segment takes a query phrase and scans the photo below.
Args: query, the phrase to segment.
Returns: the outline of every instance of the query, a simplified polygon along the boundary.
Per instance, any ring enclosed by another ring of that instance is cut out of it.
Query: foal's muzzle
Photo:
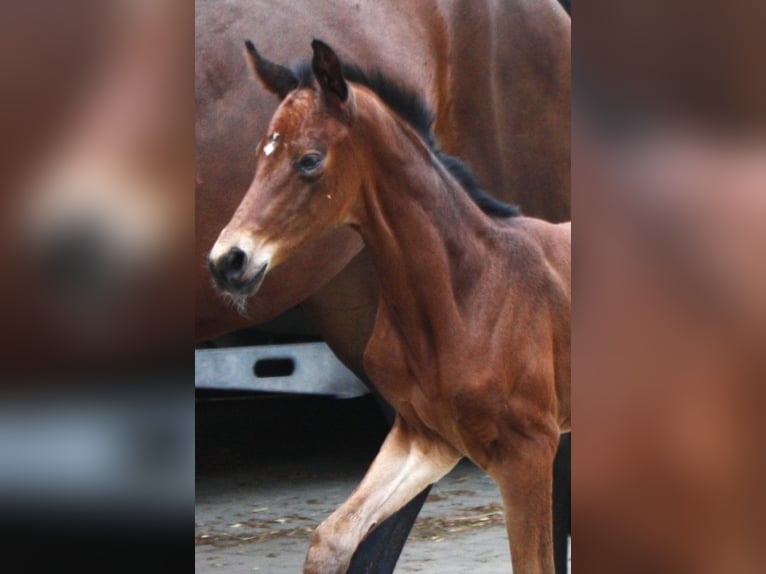
[[[241,249],[237,247],[233,247],[223,255],[216,259],[208,256],[208,266],[217,285],[221,290],[240,295],[248,295],[254,293],[260,286],[266,274],[268,263],[262,263],[253,270],[249,271],[249,262],[247,254]]]

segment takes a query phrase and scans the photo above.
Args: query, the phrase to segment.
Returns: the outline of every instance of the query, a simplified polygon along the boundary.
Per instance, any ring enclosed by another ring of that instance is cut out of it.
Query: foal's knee
[[[328,519],[314,531],[304,567],[304,574],[344,574],[347,570],[356,547],[354,541],[344,534],[343,530],[335,527],[333,522]]]

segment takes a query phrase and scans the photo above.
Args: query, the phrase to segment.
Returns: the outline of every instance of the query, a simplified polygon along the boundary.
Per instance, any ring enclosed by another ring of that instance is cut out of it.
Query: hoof
[[[345,574],[347,570],[356,547],[349,541],[343,540],[343,536],[329,528],[326,524],[322,524],[314,533],[304,566],[303,574]]]

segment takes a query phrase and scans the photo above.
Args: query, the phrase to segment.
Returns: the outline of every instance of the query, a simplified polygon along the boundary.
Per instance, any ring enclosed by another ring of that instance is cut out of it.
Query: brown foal
[[[308,242],[344,225],[357,230],[370,249],[380,282],[380,296],[374,331],[365,351],[365,369],[381,393],[397,409],[397,420],[361,484],[344,504],[316,529],[303,571],[307,573],[344,573],[359,542],[376,526],[422,490],[448,473],[464,455],[470,458],[497,482],[503,499],[513,567],[516,573],[553,572],[551,501],[552,464],[561,432],[570,431],[570,224],[556,225],[518,215],[495,220],[483,213],[431,142],[366,86],[348,81],[333,50],[315,40],[312,67],[297,73],[263,59],[248,42],[252,64],[263,85],[283,99],[257,149],[257,166],[254,182],[210,253],[209,264],[219,286],[242,304],[257,290],[266,274],[296,254]]]

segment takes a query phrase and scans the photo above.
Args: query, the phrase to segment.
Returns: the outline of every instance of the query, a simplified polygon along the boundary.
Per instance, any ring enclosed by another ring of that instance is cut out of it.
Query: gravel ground
[[[295,399],[197,402],[197,479],[195,532],[196,574],[261,572],[271,574],[300,573],[312,529],[342,503],[360,481],[385,434],[387,425],[369,398],[351,400]],[[510,560],[498,491],[492,480],[466,459],[434,487],[416,523],[397,566],[396,573],[486,574],[510,571]]]

